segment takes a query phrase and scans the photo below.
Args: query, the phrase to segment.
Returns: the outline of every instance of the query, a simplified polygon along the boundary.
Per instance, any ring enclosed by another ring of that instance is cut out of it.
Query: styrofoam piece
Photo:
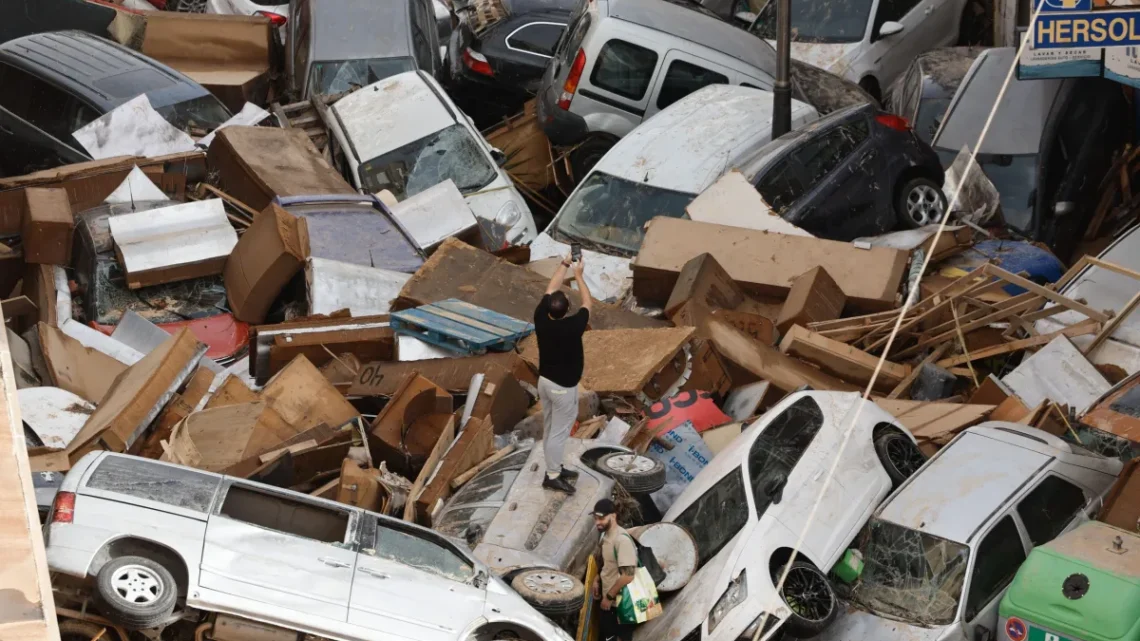
[[[390,207],[394,216],[412,236],[416,243],[425,250],[435,247],[447,238],[477,229],[478,221],[452,180],[449,179]]]
[[[75,140],[96,160],[122,156],[154,157],[192,151],[196,149],[193,139],[187,134],[168,122],[152,107],[146,94],[142,94],[87,124],[73,133]]]
[[[228,220],[221,199],[212,199],[179,204],[147,211],[110,217],[107,223],[129,283],[143,277],[148,285],[186,279],[178,273],[190,266],[205,263],[214,263],[213,267],[193,275],[198,276],[220,273],[225,260],[237,244],[238,236]]]
[[[412,336],[396,334],[396,360],[402,362],[449,358],[456,358],[457,354],[432,345]]]
[[[686,212],[693,221],[768,231],[790,235],[813,237],[810,233],[783,219],[773,211],[760,194],[739,171],[733,170],[724,175],[693,200],[686,208]]]
[[[136,165],[124,180],[103,202],[110,204],[116,204],[145,201],[161,201],[167,199],[167,195],[153,183],[149,177]]]
[[[1032,408],[1047,400],[1060,404],[1067,405],[1080,415],[1112,386],[1065,336],[1059,336],[1039,351],[1027,357],[1010,373],[1001,379],[1028,407]]]
[[[55,387],[34,387],[18,390],[17,395],[24,424],[33,431],[45,446],[55,449],[64,449],[80,431],[94,410],[95,405],[69,391]]]
[[[305,274],[310,315],[317,314],[329,314],[347,308],[352,316],[361,316],[387,314],[390,310],[390,302],[395,299],[411,275],[377,268],[310,256],[306,263]]]
[[[238,125],[239,126],[252,126],[257,124],[269,117],[270,113],[266,110],[250,102],[246,102],[243,106],[240,112],[234,115],[198,141],[198,146],[208,149],[217,132],[226,127]]]
[[[606,424],[596,438],[597,442],[616,444],[620,444],[632,427],[626,422],[619,418],[613,417]]]

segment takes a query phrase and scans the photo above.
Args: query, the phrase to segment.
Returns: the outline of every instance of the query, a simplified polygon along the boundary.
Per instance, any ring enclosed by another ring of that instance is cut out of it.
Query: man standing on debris
[[[593,598],[601,600],[600,641],[631,641],[635,625],[619,623],[614,603],[624,587],[634,580],[638,564],[637,549],[630,534],[617,524],[615,503],[609,499],[602,499],[596,503],[593,514],[596,529],[601,532],[599,574],[592,586]]]
[[[544,419],[544,451],[546,463],[546,475],[542,483],[543,487],[569,493],[575,492],[574,482],[578,479],[578,472],[563,468],[562,462],[565,446],[578,413],[578,386],[584,367],[582,336],[586,329],[592,307],[592,299],[583,276],[583,264],[580,258],[575,265],[575,278],[582,301],[582,307],[572,315],[568,315],[570,304],[568,297],[560,289],[571,261],[568,256],[559,265],[535,311],[534,322],[539,350],[539,374],[538,391]]]

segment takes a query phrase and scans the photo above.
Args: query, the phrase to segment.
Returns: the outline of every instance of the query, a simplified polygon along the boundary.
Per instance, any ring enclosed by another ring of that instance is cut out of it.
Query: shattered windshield
[[[947,625],[954,621],[962,593],[969,555],[967,546],[874,518],[864,531],[860,548],[864,556],[864,569],[858,585],[852,592],[851,599],[870,611],[906,622],[923,625]]]
[[[157,112],[170,123],[181,130],[196,129],[206,132],[212,131],[232,116],[222,103],[213,94],[207,94],[190,100],[155,108]]]
[[[209,317],[227,312],[226,294],[221,276],[204,277],[132,290],[127,287],[121,267],[113,259],[97,261],[92,285],[85,294],[93,299],[94,318],[88,319],[102,325],[116,326],[127,311],[133,311],[155,324],[169,323]]]
[[[394,58],[364,59],[357,60],[314,62],[310,84],[312,94],[334,95],[369,85],[389,77],[417,69],[414,60],[409,57]]]
[[[401,201],[449,179],[452,180],[463,195],[473,193],[493,181],[497,175],[497,170],[488,160],[480,145],[463,125],[457,123],[363,163],[360,167],[361,182],[367,193],[377,193],[386,188]]]
[[[685,218],[685,207],[697,196],[623,179],[597,170],[591,174],[564,205],[557,219],[556,230],[572,239],[602,245],[632,253],[637,252],[644,237],[644,227],[654,216]]]
[[[791,26],[793,42],[812,43],[837,43],[860,42],[864,37],[873,0],[831,0],[827,2],[792,2]],[[770,0],[762,10],[750,29],[756,35],[767,40],[776,40],[776,0]]]
[[[673,521],[682,526],[693,535],[698,548],[700,566],[704,565],[716,555],[748,522],[748,506],[744,488],[743,470],[738,468],[720,480]]]

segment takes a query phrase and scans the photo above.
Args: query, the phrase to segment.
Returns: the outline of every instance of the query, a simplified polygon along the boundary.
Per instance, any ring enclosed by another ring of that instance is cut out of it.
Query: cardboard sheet
[[[402,287],[412,278],[410,274],[310,256],[305,265],[305,279],[309,315],[328,314],[347,309],[352,316],[361,316],[387,314],[390,310],[390,304],[399,294]]]
[[[308,359],[302,355],[297,357],[267,383],[260,395],[286,422],[302,430],[311,428],[322,423],[331,427],[338,427],[359,415],[356,409],[337,391]]]
[[[413,374],[405,377],[396,393],[369,427],[369,442],[375,462],[385,461],[389,469],[408,478],[416,478],[435,446],[441,433],[452,421],[452,396],[423,376]]]
[[[451,494],[450,484],[453,479],[477,465],[493,452],[494,436],[491,424],[476,418],[471,418],[453,442],[449,444],[436,467],[425,482],[416,502],[417,514],[428,515],[436,502],[441,499],[446,500]]]
[[[254,221],[234,247],[223,268],[228,301],[235,317],[250,324],[263,322],[271,305],[288,282],[301,270],[308,255],[308,232],[305,220],[292,215],[276,205],[270,205]]]
[[[859,249],[848,243],[751,230],[671,218],[659,217],[651,221],[639,254],[632,264],[634,276],[634,293],[643,304],[663,304],[668,298],[685,263],[703,251],[712,254],[734,280],[752,296],[786,296],[795,278],[812,267],[823,266],[835,279],[851,303],[863,310],[878,311],[893,308],[904,276],[909,252],[885,248]]]
[[[21,232],[25,262],[32,263],[71,266],[74,218],[67,192],[58,188],[29,188],[24,191],[27,199],[27,213],[24,218],[23,227]]]
[[[220,473],[248,457],[259,455],[276,447],[298,432],[285,423],[282,418],[263,401],[254,401],[191,413],[174,429],[161,459],[209,471]]]
[[[125,272],[127,285],[131,289],[221,274],[226,261],[238,242],[237,234],[229,222],[221,199],[210,199],[179,204],[143,212],[112,216],[108,220],[111,235],[114,240],[116,255]]]
[[[55,327],[42,322],[37,325],[36,331],[50,380],[45,382],[73,393],[92,403],[99,404],[118,376],[127,369],[127,365],[97,350],[84,346]]]

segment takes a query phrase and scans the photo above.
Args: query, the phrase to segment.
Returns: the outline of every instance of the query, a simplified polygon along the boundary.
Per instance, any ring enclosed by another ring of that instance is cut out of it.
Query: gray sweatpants
[[[562,387],[543,377],[539,377],[538,392],[542,407],[544,426],[544,451],[548,476],[560,474],[562,467],[562,462],[566,443],[578,415],[578,386],[570,387]]]

